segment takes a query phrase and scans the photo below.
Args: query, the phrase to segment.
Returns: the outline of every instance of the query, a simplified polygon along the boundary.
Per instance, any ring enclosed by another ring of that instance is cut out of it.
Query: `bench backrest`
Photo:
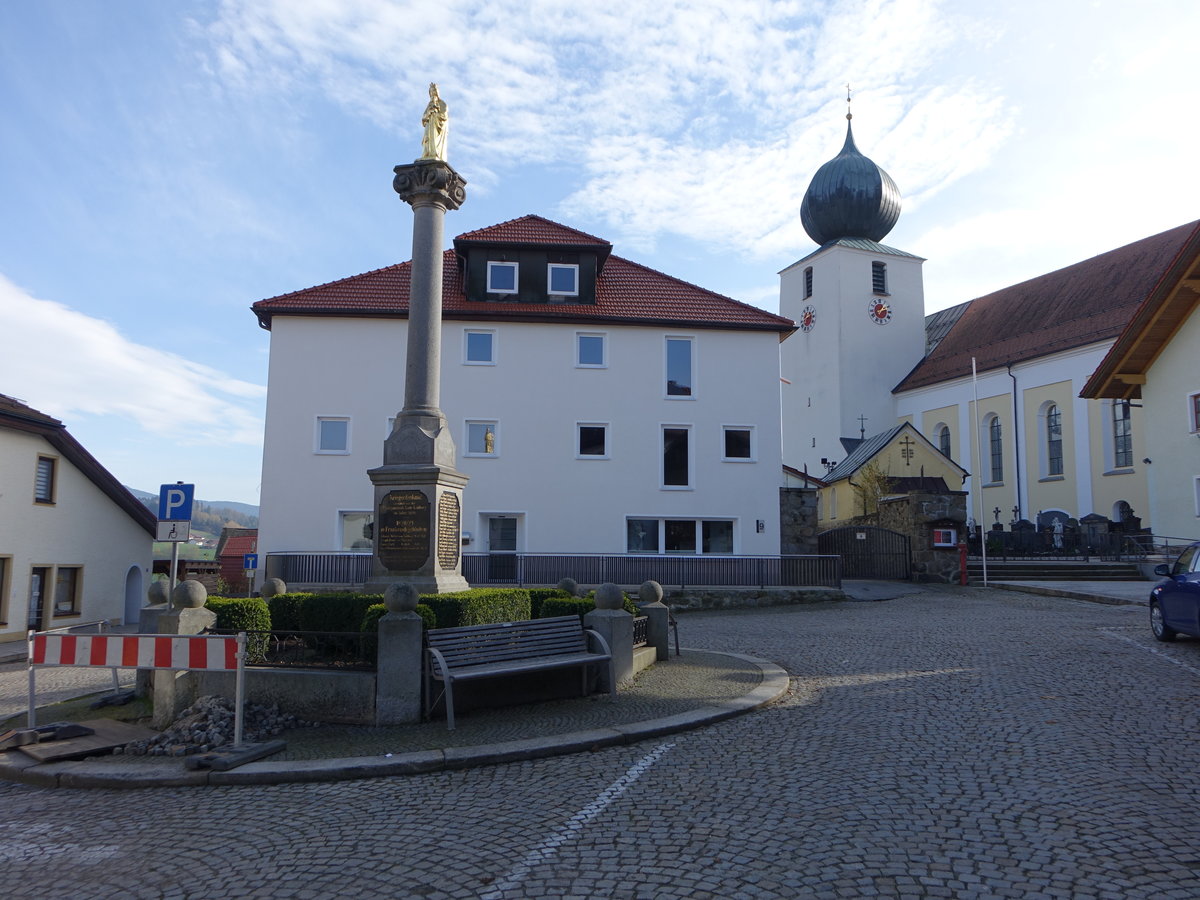
[[[577,614],[543,619],[429,630],[426,634],[428,646],[437,649],[450,667],[489,663],[587,651],[587,641],[581,620]]]

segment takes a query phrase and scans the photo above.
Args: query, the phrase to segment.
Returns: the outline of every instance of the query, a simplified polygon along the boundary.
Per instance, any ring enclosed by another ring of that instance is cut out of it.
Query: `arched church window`
[[[995,483],[1003,481],[1003,456],[1002,427],[998,416],[993,415],[990,419],[988,425],[990,456],[990,467],[991,481]]]
[[[1061,420],[1061,411],[1057,405],[1051,404],[1046,411],[1046,433],[1047,475],[1063,475],[1062,427]]]
[[[951,458],[951,438],[950,431],[947,425],[943,424],[939,424],[935,429],[935,441],[940,452],[948,458]]]

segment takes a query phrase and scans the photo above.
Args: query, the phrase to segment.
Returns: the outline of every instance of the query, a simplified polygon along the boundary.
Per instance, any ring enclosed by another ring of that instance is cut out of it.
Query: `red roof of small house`
[[[595,303],[525,303],[468,301],[464,291],[459,258],[454,249],[443,252],[443,319],[598,323],[773,331],[789,335],[795,328],[793,321],[616,256],[611,256],[597,279]],[[412,263],[404,262],[351,277],[259,301],[252,306],[262,327],[269,329],[273,315],[407,317]],[[597,238],[535,216],[529,216],[458,236],[456,242],[505,242],[605,247],[611,246]]]
[[[1169,267],[1200,228],[1200,222],[1193,222],[971,301],[943,339],[894,390],[900,392],[970,375],[972,356],[980,372],[1054,353],[1113,339],[1120,334],[1141,304],[1150,296]]]
[[[156,515],[132,494],[68,432],[61,421],[37,410],[14,398],[0,394],[0,427],[26,432],[40,436],[58,451],[152,537],[156,535]]]
[[[228,527],[223,530],[218,543],[217,558],[220,564],[220,577],[230,585],[240,584],[244,576],[243,555],[257,553],[257,529]]]

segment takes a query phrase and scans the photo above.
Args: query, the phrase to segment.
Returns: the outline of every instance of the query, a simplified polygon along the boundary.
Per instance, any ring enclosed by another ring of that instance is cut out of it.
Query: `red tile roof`
[[[974,300],[933,351],[895,388],[896,392],[927,386],[970,374],[972,356],[981,372],[1045,355],[1116,338],[1200,226],[1200,222],[1193,222]]]
[[[465,296],[458,256],[453,249],[443,252],[443,318],[462,319],[631,324],[791,332],[795,326],[790,320],[619,257],[611,256],[597,280],[596,303],[557,303],[469,302]],[[268,330],[273,315],[396,317],[407,315],[412,263],[406,262],[253,303],[261,325]],[[605,248],[610,245],[588,235],[535,216],[530,216],[462,235],[455,241],[554,243],[589,243]]]
[[[610,242],[533,214],[462,234],[455,238],[455,244],[462,242],[541,244],[562,245],[612,247]]]

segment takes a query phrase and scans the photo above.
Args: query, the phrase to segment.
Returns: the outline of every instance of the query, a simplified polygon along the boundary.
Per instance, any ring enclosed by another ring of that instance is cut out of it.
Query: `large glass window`
[[[629,553],[732,554],[734,539],[734,520],[714,520],[629,518],[627,522],[627,549]]]
[[[1046,429],[1047,475],[1062,475],[1064,470],[1063,463],[1061,409],[1053,404],[1046,409]]]
[[[701,523],[702,533],[702,549],[704,553],[729,554],[733,553],[733,521],[708,520]]]
[[[346,511],[340,513],[339,531],[340,535],[340,549],[346,551],[371,551],[373,546],[373,513],[365,511]]]
[[[1133,463],[1133,455],[1130,410],[1130,402],[1126,400],[1115,400],[1112,407],[1112,430],[1115,468],[1131,467]]]
[[[578,265],[554,264],[548,264],[547,278],[548,294],[552,296],[573,296],[578,295],[579,269]]]
[[[689,440],[689,429],[685,427],[663,427],[663,485],[669,487],[688,487],[690,483],[689,471],[690,467]]]
[[[1003,481],[1003,454],[1002,427],[998,416],[992,416],[989,421],[988,426],[990,453],[990,466],[991,480],[994,484]]]
[[[605,346],[605,336],[601,334],[585,334],[581,333],[576,336],[577,344],[577,367],[606,367]]]
[[[666,360],[667,396],[693,396],[693,373],[692,342],[691,338],[666,338]]]
[[[349,452],[349,419],[344,417],[317,417],[317,442],[316,453],[344,454]]]
[[[629,553],[659,553],[659,519],[640,519],[632,518],[627,520],[627,547]]]
[[[35,478],[35,502],[49,504],[54,503],[56,460],[52,457],[38,457]]]
[[[517,293],[518,279],[518,264],[514,262],[507,262],[487,261],[487,292],[492,293],[513,294]]]
[[[470,330],[465,333],[465,342],[464,355],[466,364],[487,365],[495,363],[495,355],[494,351],[495,335],[493,331],[476,331]]]
[[[695,553],[697,548],[696,537],[696,522],[692,520],[666,520],[664,525],[665,549],[666,553]]]

